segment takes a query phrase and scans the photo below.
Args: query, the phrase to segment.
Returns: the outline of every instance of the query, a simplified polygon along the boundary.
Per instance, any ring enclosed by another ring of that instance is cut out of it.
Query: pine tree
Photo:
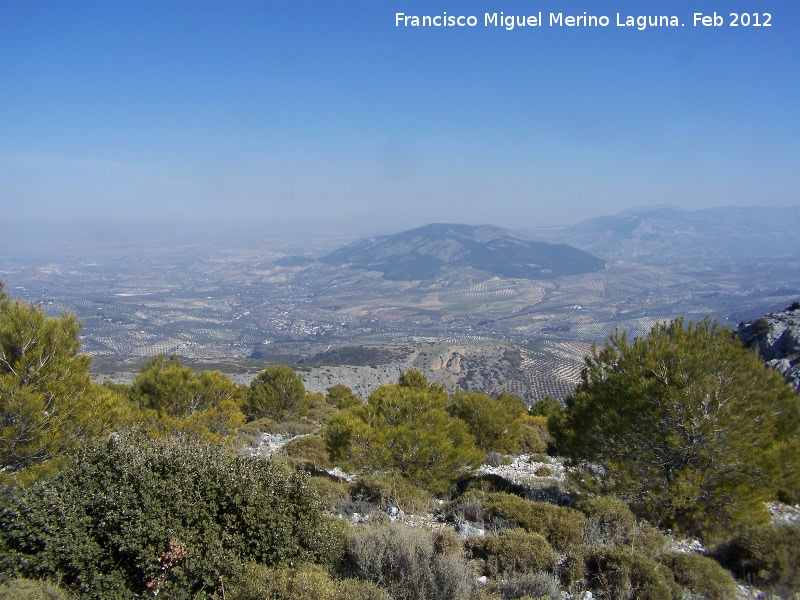
[[[580,477],[588,487],[616,494],[628,502],[636,512],[663,527],[673,527],[688,533],[723,533],[740,523],[765,517],[762,501],[774,499],[782,487],[796,490],[799,454],[788,450],[797,447],[800,431],[800,403],[785,382],[734,339],[731,331],[708,319],[687,326],[681,318],[655,326],[647,337],[629,344],[625,333],[615,332],[603,348],[593,348],[575,393],[566,399],[567,411],[550,419],[560,453],[567,454],[580,469]]]
[[[306,397],[306,392],[301,377],[288,366],[271,366],[260,372],[251,384],[245,400],[245,411],[249,419],[256,419],[267,417],[277,420],[281,420],[289,416],[303,415],[308,410],[308,406],[304,401]]]
[[[179,357],[160,354],[148,361],[132,383],[130,393],[132,398],[140,407],[138,418],[152,431],[167,434],[178,432],[209,441],[217,441],[232,437],[245,420],[241,409],[243,389],[220,371],[203,371],[198,373],[180,363]]]
[[[0,281],[0,450],[1,472],[15,474],[24,470],[39,471],[51,461],[103,434],[114,429],[130,412],[123,399],[113,391],[93,384],[88,370],[90,358],[80,354],[80,323],[74,315],[65,313],[59,317],[48,317],[39,306],[10,298],[4,293]]]
[[[349,467],[370,470],[394,470],[414,484],[436,493],[444,492],[465,470],[469,470],[480,464],[483,454],[476,446],[474,436],[470,434],[465,422],[447,413],[449,398],[442,387],[431,383],[418,371],[403,373],[398,384],[381,386],[370,397],[368,403],[339,413],[330,420],[326,428],[325,439],[328,450],[333,458]]]

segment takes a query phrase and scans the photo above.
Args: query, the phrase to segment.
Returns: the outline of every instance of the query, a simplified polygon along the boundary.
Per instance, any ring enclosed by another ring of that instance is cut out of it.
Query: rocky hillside
[[[380,272],[389,280],[429,280],[446,275],[448,268],[467,267],[502,277],[539,280],[599,271],[605,267],[605,262],[588,253],[567,245],[532,241],[505,229],[488,226],[475,226],[448,224],[434,224],[394,235],[374,237],[352,243],[324,257],[321,262]]]
[[[748,348],[756,348],[769,366],[773,368],[783,375],[794,389],[800,391],[800,300],[782,311],[772,313],[748,323],[741,323],[736,332]]]

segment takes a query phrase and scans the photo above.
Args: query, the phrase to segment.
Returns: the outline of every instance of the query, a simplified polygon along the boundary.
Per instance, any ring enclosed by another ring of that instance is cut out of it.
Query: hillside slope
[[[537,239],[571,244],[584,250],[603,256],[655,265],[673,265],[686,260],[695,265],[706,261],[727,260],[733,258],[800,257],[800,247],[796,242],[796,233],[800,227],[800,212],[797,208],[737,207],[724,207],[690,211],[661,207],[631,211],[592,219],[571,226],[555,229],[533,229],[523,232]]]
[[[508,230],[496,227],[447,224],[433,224],[393,235],[374,237],[355,242],[333,252],[322,259],[325,263],[381,272],[386,280],[428,280],[441,276],[447,267],[468,267],[499,276],[521,279],[550,279],[566,275],[574,275],[602,270],[606,263],[586,252],[563,244],[553,244],[528,240]]]

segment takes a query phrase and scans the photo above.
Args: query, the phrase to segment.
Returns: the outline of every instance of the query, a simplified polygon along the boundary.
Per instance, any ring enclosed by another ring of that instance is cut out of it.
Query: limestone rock
[[[800,391],[800,300],[783,311],[772,313],[748,323],[741,323],[736,332],[747,348],[757,348],[759,353],[767,365],[783,375],[789,383],[796,391]]]

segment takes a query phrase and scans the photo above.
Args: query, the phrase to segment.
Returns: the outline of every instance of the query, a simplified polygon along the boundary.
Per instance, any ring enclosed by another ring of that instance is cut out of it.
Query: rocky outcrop
[[[748,348],[757,348],[759,353],[769,366],[782,374],[796,391],[800,391],[800,300],[783,311],[772,313],[748,323],[740,323],[736,333]]]

